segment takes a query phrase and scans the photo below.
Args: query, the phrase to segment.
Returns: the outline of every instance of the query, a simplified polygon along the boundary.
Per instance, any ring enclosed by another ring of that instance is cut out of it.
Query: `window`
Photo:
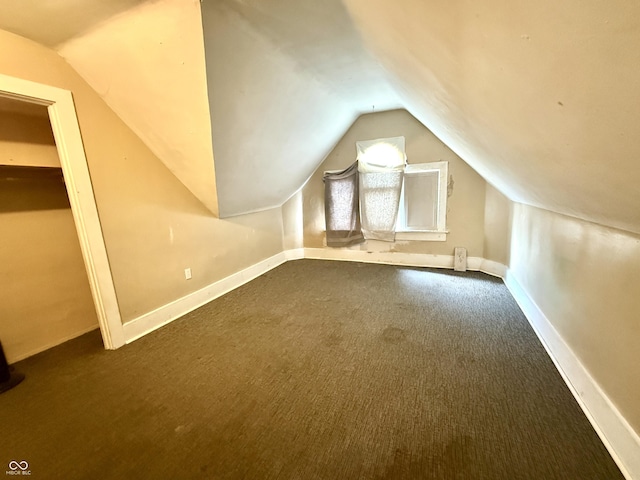
[[[396,227],[396,239],[403,240],[421,240],[446,241],[446,212],[447,194],[448,162],[433,162],[420,164],[406,165],[404,172],[404,179]]]
[[[325,172],[325,212],[327,245],[338,247],[360,242],[364,239],[390,241],[401,240],[446,241],[446,228],[448,161],[407,165],[406,160],[404,137],[388,138],[356,142],[357,162],[346,170],[338,172]],[[346,180],[345,173],[350,171],[348,192],[342,192],[343,185],[338,183]]]
[[[366,239],[373,239],[387,241],[394,241],[404,168],[406,163],[405,144],[404,136],[356,142],[359,178],[360,210],[363,234]]]

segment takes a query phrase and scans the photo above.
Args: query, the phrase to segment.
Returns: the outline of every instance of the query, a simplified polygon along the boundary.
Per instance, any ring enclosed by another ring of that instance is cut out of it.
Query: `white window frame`
[[[445,161],[417,164],[410,164],[406,165],[404,172],[405,177],[422,173],[433,172],[438,172],[438,191],[437,226],[436,230],[419,230],[402,227],[402,218],[406,218],[405,207],[405,191],[403,182],[400,206],[396,228],[396,240],[427,241],[446,241],[447,233],[449,233],[446,228],[447,196],[448,168],[448,162]]]

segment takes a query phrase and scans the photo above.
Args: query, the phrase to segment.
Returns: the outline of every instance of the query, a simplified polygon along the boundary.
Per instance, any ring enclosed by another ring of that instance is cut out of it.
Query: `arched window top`
[[[392,137],[356,142],[357,156],[360,171],[398,170],[402,170],[406,162],[405,141],[405,137]]]

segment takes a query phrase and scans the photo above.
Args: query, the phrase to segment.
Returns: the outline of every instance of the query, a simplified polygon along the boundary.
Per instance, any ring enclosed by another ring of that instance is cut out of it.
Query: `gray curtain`
[[[358,162],[356,162],[345,170],[325,172],[323,178],[325,186],[325,213],[327,246],[334,247],[343,247],[364,242],[364,238],[361,230],[359,204]]]

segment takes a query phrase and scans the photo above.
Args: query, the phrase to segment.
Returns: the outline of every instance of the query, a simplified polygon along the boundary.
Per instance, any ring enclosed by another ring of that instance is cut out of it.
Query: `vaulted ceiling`
[[[36,41],[46,46],[53,48],[71,39],[82,35],[115,16],[147,1],[148,0],[93,0],[89,3],[85,0],[64,0],[46,1],[40,0],[5,0],[0,5],[0,29],[6,30]]]
[[[495,0],[437,2],[417,0],[211,0],[99,1],[64,0],[53,2],[11,0],[0,4],[0,27],[57,49],[204,204],[223,217],[280,205],[303,184],[359,114],[404,107],[483,176],[513,200],[635,232],[640,232],[640,137],[635,133],[640,120],[640,6],[633,0],[583,3],[577,0],[503,3]]]
[[[637,134],[640,99],[640,3],[630,0],[585,3],[577,0],[524,2],[453,0],[444,4],[432,1],[400,0],[392,3],[381,0],[344,0],[353,19],[371,50],[393,76],[394,82],[406,108],[477,171],[513,200],[631,231],[640,232],[640,138]]]
[[[281,204],[304,183],[360,113],[400,107],[400,103],[386,77],[386,73],[366,49],[341,0],[244,0],[222,0],[202,3],[202,8],[213,141],[221,213],[235,214]]]

